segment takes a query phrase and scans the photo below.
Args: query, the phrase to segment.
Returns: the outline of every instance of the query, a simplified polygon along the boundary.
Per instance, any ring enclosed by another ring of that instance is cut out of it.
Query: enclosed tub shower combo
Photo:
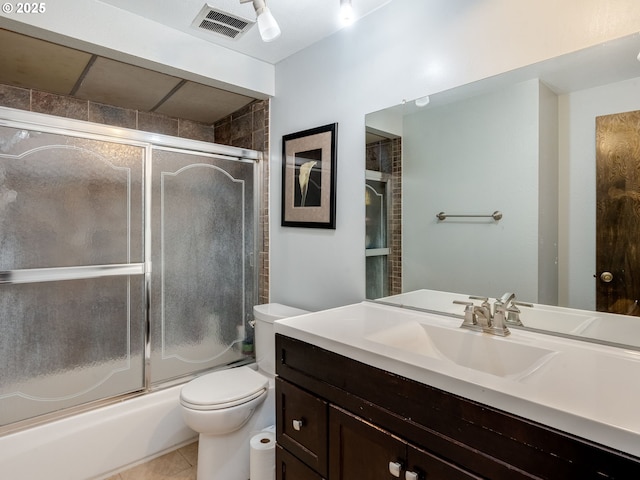
[[[46,421],[78,412],[135,395],[171,397],[172,413],[179,413],[177,388],[166,390],[167,386],[184,382],[199,372],[250,362],[253,342],[252,309],[257,302],[257,231],[260,176],[258,152],[171,137],[124,130],[0,107],[0,345],[0,441],[9,437],[20,438]],[[11,461],[5,448],[0,463]],[[152,425],[152,430],[162,430],[162,425]],[[137,397],[131,405],[143,405]]]

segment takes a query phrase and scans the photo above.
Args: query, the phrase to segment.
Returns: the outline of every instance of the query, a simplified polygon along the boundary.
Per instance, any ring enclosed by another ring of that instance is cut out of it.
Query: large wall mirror
[[[514,292],[520,301],[592,311],[622,313],[640,329],[640,244],[640,186],[640,116],[632,112],[640,111],[640,35],[636,34],[430,96],[428,105],[420,107],[411,101],[365,116],[368,135],[402,139],[402,292],[424,289],[455,292],[495,298],[506,292]],[[614,343],[635,343],[624,338],[614,338]],[[498,221],[490,216],[497,210],[503,215]],[[449,215],[445,221],[436,217],[441,212]],[[457,217],[453,215],[488,215],[484,217]],[[544,329],[556,330],[552,324]]]

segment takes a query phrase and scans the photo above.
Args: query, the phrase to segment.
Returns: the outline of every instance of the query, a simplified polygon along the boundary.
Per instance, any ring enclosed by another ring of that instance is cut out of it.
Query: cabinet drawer
[[[413,472],[419,479],[440,480],[481,480],[481,478],[428,452],[409,444],[407,447],[407,466],[408,472]],[[408,476],[405,478],[414,478]]]
[[[323,480],[322,477],[315,472],[313,470],[280,446],[276,444],[276,480]]]
[[[327,402],[277,377],[276,382],[277,441],[280,445],[308,465],[323,477],[327,477],[327,444],[328,406]]]
[[[428,480],[481,480],[481,478],[411,444],[405,440],[342,409],[332,405],[329,412],[330,422],[330,476],[332,480],[349,480],[361,478],[371,479],[376,478],[394,478]]]

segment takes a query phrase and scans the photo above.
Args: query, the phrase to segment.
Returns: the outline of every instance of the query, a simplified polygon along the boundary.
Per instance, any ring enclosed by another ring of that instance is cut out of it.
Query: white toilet
[[[275,341],[273,327],[274,320],[303,314],[309,312],[275,303],[254,306],[255,331],[254,336],[256,364],[212,372],[201,376],[186,384],[181,390],[180,401],[185,423],[199,434],[197,480],[247,480],[249,476],[249,443],[252,435],[275,423],[275,393],[274,388],[275,366]]]

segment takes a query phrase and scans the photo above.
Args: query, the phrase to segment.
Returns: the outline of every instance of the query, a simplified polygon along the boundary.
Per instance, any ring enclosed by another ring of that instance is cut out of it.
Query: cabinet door
[[[335,406],[331,406],[329,414],[329,477],[333,480],[377,480],[398,478],[405,473],[402,466],[406,457],[406,444],[402,441],[389,433],[366,422]],[[391,473],[390,466],[397,468],[397,474]]]
[[[464,480],[481,479],[481,477],[475,476],[464,470],[428,452],[408,444],[407,451],[407,470],[404,477],[407,480]]]
[[[327,475],[327,402],[289,383],[277,378],[276,383],[277,439],[279,444],[323,476]]]
[[[276,444],[276,480],[322,480],[322,477],[315,472],[301,461],[280,446]]]

